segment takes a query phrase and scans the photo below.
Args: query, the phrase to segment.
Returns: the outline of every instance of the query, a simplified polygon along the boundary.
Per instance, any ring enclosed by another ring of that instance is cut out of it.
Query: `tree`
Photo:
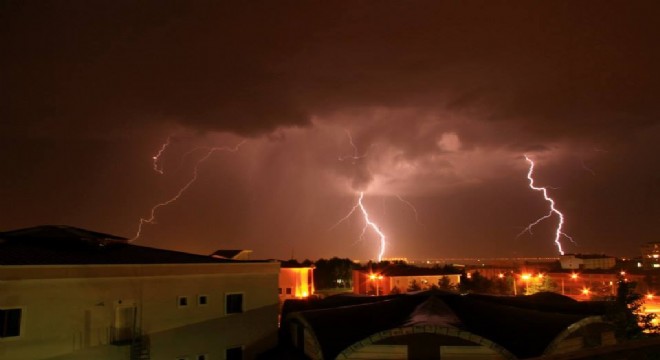
[[[617,330],[617,338],[633,339],[643,337],[647,333],[659,333],[660,327],[653,324],[653,320],[656,318],[656,314],[644,314],[644,301],[641,294],[633,292],[636,286],[636,282],[628,282],[620,276],[618,283],[616,298],[613,304],[606,315],[607,318],[614,323]]]
[[[421,290],[421,286],[419,285],[415,279],[413,279],[410,283],[407,289],[408,292],[418,291]]]
[[[555,292],[557,287],[555,283],[551,281],[549,277],[546,276],[540,279],[536,279],[529,284],[528,289],[527,295],[534,294],[540,292]]]
[[[450,278],[447,276],[442,276],[438,281],[438,289],[448,291],[452,291],[456,290],[456,286],[455,285],[451,283]]]
[[[465,274],[461,277],[461,281],[459,285],[459,290],[464,293],[491,293],[493,286],[493,281],[483,276],[477,271],[469,276]]]
[[[352,287],[352,270],[356,267],[353,261],[347,258],[343,259],[334,257],[328,260],[326,259],[320,259],[315,262],[314,281],[317,289],[324,289],[342,287]]]

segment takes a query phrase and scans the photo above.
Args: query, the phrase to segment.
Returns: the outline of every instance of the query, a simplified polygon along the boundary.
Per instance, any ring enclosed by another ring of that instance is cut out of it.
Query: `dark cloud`
[[[460,254],[481,249],[483,254],[514,251],[504,245],[511,240],[520,254],[537,252],[536,242],[513,238],[527,222],[545,211],[543,200],[527,188],[525,152],[539,161],[539,183],[549,184],[572,220],[566,223],[585,248],[599,250],[598,238],[608,238],[606,249],[625,251],[617,241],[629,232],[639,239],[649,239],[657,211],[657,158],[660,79],[657,15],[660,7],[656,2],[583,1],[515,2],[364,1],[336,2],[69,1],[50,2],[0,1],[0,120],[0,167],[11,174],[0,182],[3,199],[16,208],[3,218],[5,228],[57,221],[130,236],[137,219],[188,181],[200,152],[192,149],[247,142],[238,153],[216,153],[200,170],[200,180],[179,206],[163,210],[163,219],[144,242],[204,252],[221,245],[254,247],[274,256],[288,255],[291,248],[313,256],[372,256],[371,243],[346,246],[362,229],[355,218],[329,232],[325,231],[353,207],[357,191],[367,191],[367,201],[392,238],[392,248],[418,256]],[[152,157],[170,135],[172,142],[162,160],[168,171],[162,176],[152,171]],[[422,227],[412,220],[410,209],[398,196],[418,206]],[[616,229],[600,226],[601,215]],[[180,244],[180,237],[203,240]],[[620,215],[621,211],[636,214],[636,219]]]
[[[52,3],[5,2],[2,71],[4,97],[3,117],[16,127],[48,123],[80,125],[90,121],[107,123],[174,120],[195,128],[251,134],[267,132],[281,126],[309,124],[310,116],[343,108],[370,106],[419,107],[477,114],[483,118],[521,123],[532,131],[548,136],[586,133],[599,126],[603,133],[648,125],[658,114],[658,71],[651,71],[660,59],[656,42],[658,6],[651,2],[556,2],[545,4],[510,4],[417,2],[409,5],[396,2],[340,2],[329,4],[286,2],[276,4],[225,2],[96,2],[92,5],[73,1]]]

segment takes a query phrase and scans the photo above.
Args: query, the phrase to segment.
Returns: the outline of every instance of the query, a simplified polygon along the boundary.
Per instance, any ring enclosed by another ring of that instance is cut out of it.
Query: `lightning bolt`
[[[345,221],[349,218],[359,209],[363,217],[365,224],[360,235],[360,239],[363,239],[368,229],[372,229],[375,234],[379,237],[380,247],[378,255],[378,262],[382,261],[383,256],[385,251],[386,241],[386,237],[378,225],[371,220],[369,216],[368,212],[363,202],[364,197],[364,193],[362,190],[359,194],[357,202],[349,212],[347,215],[342,218],[334,225],[327,230],[332,230],[340,224]]]
[[[170,145],[171,137],[168,137],[166,141],[161,147],[157,153],[157,154],[152,157],[153,161],[153,167],[154,171],[155,171],[162,175],[164,173],[162,164],[160,164],[160,159],[162,155],[169,145]]]
[[[359,151],[349,131],[345,129],[345,132],[349,140],[350,145],[353,149],[353,153],[352,155],[344,156],[339,156],[338,159],[339,161],[343,161],[347,159],[351,159],[352,160],[352,164],[356,164],[357,160],[367,157],[367,153],[368,151],[363,154],[364,155],[359,155]]]
[[[204,148],[208,151],[201,158],[197,160],[193,169],[193,175],[189,181],[184,184],[174,196],[163,202],[157,204],[152,207],[148,218],[140,218],[138,228],[135,236],[130,241],[132,242],[136,240],[140,237],[144,224],[156,224],[156,213],[159,208],[164,207],[178,200],[197,179],[199,166],[203,163],[213,154],[218,151],[235,152],[245,143],[245,140],[233,147],[220,147]],[[166,147],[164,144],[159,153],[155,158],[159,156]]]
[[[526,155],[523,156],[530,165],[527,175],[527,179],[529,180],[529,187],[534,190],[542,192],[545,200],[550,204],[550,209],[549,213],[530,224],[517,236],[519,236],[526,232],[532,233],[532,228],[539,223],[555,214],[559,217],[559,221],[555,231],[555,235],[554,242],[557,247],[560,254],[565,255],[560,241],[562,235],[572,241],[574,240],[562,231],[562,229],[564,222],[564,215],[556,209],[554,200],[548,196],[547,189],[546,187],[538,187],[534,185],[533,173],[535,163]]]

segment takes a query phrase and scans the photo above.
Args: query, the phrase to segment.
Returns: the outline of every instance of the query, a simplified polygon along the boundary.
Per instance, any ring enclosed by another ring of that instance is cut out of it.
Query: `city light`
[[[572,280],[574,280],[578,279],[578,274],[576,273],[572,273],[570,276]]]
[[[588,296],[590,293],[590,289],[586,288],[583,288],[582,290],[582,294],[586,296]]]

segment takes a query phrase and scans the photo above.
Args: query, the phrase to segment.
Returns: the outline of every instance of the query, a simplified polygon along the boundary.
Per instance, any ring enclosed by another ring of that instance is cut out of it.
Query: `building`
[[[280,267],[278,291],[280,302],[281,303],[288,299],[296,299],[307,298],[315,293],[313,275],[314,266],[291,265],[283,264]]]
[[[393,266],[388,266],[382,269],[361,269],[353,270],[353,290],[354,294],[385,295],[392,293],[405,293],[412,290],[426,290],[437,287],[442,287],[441,282],[445,281],[445,286],[455,288],[460,284],[461,273],[448,271],[442,268],[422,268],[411,266]]]
[[[276,344],[278,313],[277,287],[279,263],[262,261],[236,261],[133,245],[124,238],[67,226],[41,226],[0,233],[0,357],[7,359],[175,359],[200,360],[253,358]]]
[[[472,359],[520,359],[556,355],[617,345],[614,326],[605,320],[607,305],[601,302],[579,302],[557,294],[547,293],[518,297],[479,295],[473,294],[461,295],[449,292],[428,291],[385,296],[351,296],[339,295],[315,301],[287,301],[282,316],[284,320],[281,327],[282,344],[294,358],[323,359],[442,359],[449,358]]]
[[[656,269],[660,269],[660,242],[650,242],[643,245],[641,249],[642,255],[642,265],[644,269],[651,270]]]
[[[587,270],[600,269],[605,270],[614,268],[616,265],[616,258],[603,255],[593,255],[571,254],[567,254],[560,257],[560,264],[562,269],[574,270]]]

